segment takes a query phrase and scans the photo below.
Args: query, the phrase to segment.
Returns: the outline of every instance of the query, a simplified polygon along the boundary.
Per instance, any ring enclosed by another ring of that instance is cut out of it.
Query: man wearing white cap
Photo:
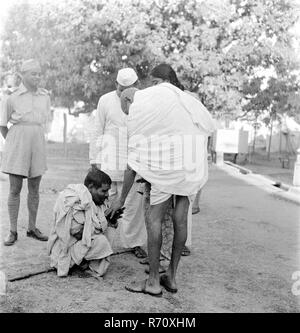
[[[122,112],[120,97],[123,90],[135,86],[138,82],[138,77],[135,71],[131,68],[123,68],[118,71],[116,82],[116,90],[103,95],[99,100],[95,116],[94,128],[91,135],[89,156],[91,165],[108,174],[112,180],[110,195],[110,199],[113,200],[121,195],[121,191],[123,183],[124,170],[126,170],[127,164],[127,124],[126,126],[127,116]],[[144,219],[142,195],[137,192],[139,187],[136,182],[130,192],[125,203],[125,210],[122,218],[119,223],[120,233],[120,239],[123,247],[128,248],[132,248],[135,255],[139,258],[145,258],[146,254],[142,247],[146,245],[147,239],[146,229]]]
[[[23,63],[20,70],[22,79],[20,86],[5,100],[1,109],[0,118],[0,130],[5,142],[1,164],[1,171],[9,175],[10,187],[8,201],[8,208],[10,223],[10,233],[4,243],[5,246],[13,245],[16,241],[18,237],[17,230],[17,222],[20,203],[20,194],[24,178],[28,178],[28,190],[27,203],[29,214],[29,219],[27,236],[43,241],[47,241],[49,239],[36,228],[36,223],[39,201],[39,187],[42,176],[47,169],[46,162],[46,152],[44,130],[44,126],[51,120],[50,102],[50,98],[48,93],[45,89],[39,88],[41,72],[40,64],[35,59],[30,59]],[[8,129],[8,122],[13,125]]]

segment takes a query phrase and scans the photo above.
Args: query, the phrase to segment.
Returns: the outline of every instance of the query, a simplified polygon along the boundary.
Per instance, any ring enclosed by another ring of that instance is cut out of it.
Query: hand
[[[73,238],[74,236],[78,241],[82,239],[83,231],[83,229],[79,231],[75,234],[73,234]]]
[[[104,232],[103,231],[101,227],[99,226],[95,226],[94,229],[95,234],[99,234]]]
[[[111,220],[117,212],[118,211],[122,209],[124,203],[119,199],[117,199],[113,202],[112,203],[110,207],[106,212],[106,217],[109,217]],[[123,211],[125,208],[121,211],[123,212]]]
[[[106,216],[107,222],[108,220],[108,225],[115,228],[118,226],[118,221],[122,216],[123,212],[125,208],[126,207],[122,207],[122,208],[117,210],[112,218],[110,216]]]
[[[8,128],[5,126],[0,126],[0,131],[4,139],[6,139],[8,132]]]
[[[117,220],[121,218],[123,215],[125,208],[125,207],[120,208],[122,209],[118,209],[113,217],[113,220]]]

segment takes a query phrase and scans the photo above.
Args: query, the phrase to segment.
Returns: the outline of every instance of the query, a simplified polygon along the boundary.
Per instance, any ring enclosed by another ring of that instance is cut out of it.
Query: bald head
[[[135,94],[138,90],[137,88],[131,87],[132,88],[125,89],[122,93],[120,98],[121,100],[121,107],[123,112],[128,115],[129,111],[129,108],[131,104],[132,104],[134,100],[134,96]]]

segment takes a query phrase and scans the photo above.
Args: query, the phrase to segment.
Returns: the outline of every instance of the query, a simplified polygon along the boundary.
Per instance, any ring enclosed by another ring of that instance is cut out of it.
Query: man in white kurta
[[[127,115],[123,113],[121,107],[120,96],[123,90],[136,84],[138,80],[136,73],[132,68],[124,68],[118,71],[116,82],[116,90],[101,96],[96,110],[94,128],[92,132],[90,143],[90,164],[100,169],[109,175],[112,180],[110,195],[110,200],[114,200],[115,198],[120,196],[123,182],[124,171],[127,165],[127,128],[126,123],[127,119]],[[147,237],[142,204],[143,204],[142,195],[137,192],[139,187],[138,183],[134,183],[125,203],[125,209],[123,217],[120,221],[119,226],[121,245],[126,248],[132,248],[137,257],[142,258],[147,255],[142,248],[146,245]]]

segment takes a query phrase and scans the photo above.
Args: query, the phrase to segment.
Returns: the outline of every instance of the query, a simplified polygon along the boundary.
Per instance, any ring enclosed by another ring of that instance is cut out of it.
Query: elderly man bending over
[[[196,99],[169,83],[165,82],[140,91],[133,88],[126,90],[122,93],[121,100],[122,109],[128,114],[127,124],[128,130],[128,168],[124,174],[124,182],[121,197],[112,204],[111,215],[123,206],[127,195],[133,183],[136,172],[146,181],[150,190],[150,207],[145,212],[145,216],[148,238],[149,276],[147,280],[134,282],[125,287],[128,291],[162,297],[162,286],[169,292],[177,292],[176,274],[181,255],[187,236],[187,216],[190,203],[195,195],[207,180],[207,138],[214,128],[211,116],[206,108]],[[173,218],[174,234],[171,258],[170,264],[165,275],[159,277],[159,260],[162,241],[162,221],[170,204],[174,205],[174,214]]]
[[[105,218],[105,212],[107,209],[106,202],[111,184],[111,180],[109,176],[102,171],[93,169],[89,171],[85,179],[84,184],[70,184],[59,194],[54,209],[54,221],[47,245],[48,254],[51,259],[51,266],[57,269],[58,276],[63,277],[67,276],[70,268],[75,265],[80,265],[86,262],[90,270],[95,274],[102,277],[106,272],[110,263],[109,257],[113,252],[111,247],[117,222],[117,220],[121,215],[122,210],[118,211],[117,216],[112,220]]]

